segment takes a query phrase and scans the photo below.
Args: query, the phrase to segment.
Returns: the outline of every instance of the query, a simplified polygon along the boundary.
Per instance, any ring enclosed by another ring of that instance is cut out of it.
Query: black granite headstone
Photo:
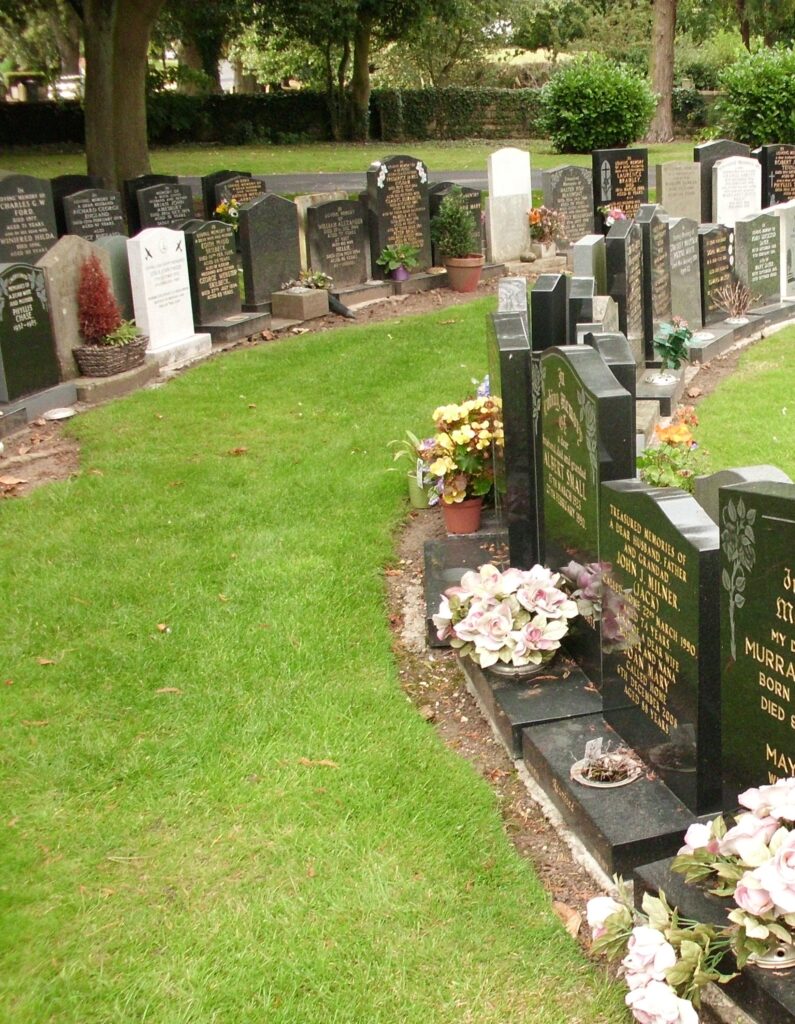
[[[50,181],[57,228],[59,236],[68,233],[76,233],[69,231],[65,215],[64,200],[69,196],[82,191],[92,189],[103,189],[104,183],[101,177],[93,175],[76,175],[68,174],[54,177]]]
[[[768,144],[753,150],[752,155],[758,159],[762,167],[762,207],[768,207],[795,199],[795,145],[783,144]]]
[[[460,186],[461,195],[465,206],[471,210],[475,229],[475,238],[480,240],[479,251],[486,253],[485,223],[482,213],[482,203],[481,190],[465,186]],[[456,187],[456,183],[447,181],[429,185],[428,192],[430,217],[433,218],[438,211],[444,198]],[[433,266],[441,265],[443,260],[434,243],[432,247]]]
[[[271,294],[281,289],[284,283],[298,278],[301,271],[298,210],[294,203],[271,192],[240,207],[239,235],[245,293],[244,310],[249,311],[261,311],[271,300]]]
[[[594,209],[597,225],[603,229],[605,225],[603,216],[599,211],[601,207],[616,206],[623,210],[628,218],[635,218],[641,204],[648,202],[648,152],[645,148],[596,150],[592,151],[592,176]]]
[[[222,321],[226,318],[241,313],[241,305],[236,258],[235,232],[232,226],[218,221],[210,221],[184,227],[194,321],[198,329],[203,325]]]
[[[0,173],[0,263],[17,262],[32,263],[42,256],[57,240],[57,230],[50,181],[26,175]]]
[[[668,222],[671,305],[672,316],[679,316],[686,320],[691,330],[696,331],[702,326],[702,320],[700,286],[700,261],[698,225],[696,221],[685,218],[675,218]]]
[[[592,178],[587,168],[574,165],[564,165],[542,172],[543,205],[558,212],[562,220],[562,233],[555,241],[559,249],[566,249],[583,236],[594,231],[594,202]]]
[[[251,172],[227,169],[218,171],[202,176],[201,181],[202,202],[206,219],[212,219],[217,204],[216,197],[216,186],[227,180],[238,177],[251,177]]]
[[[712,168],[717,161],[733,156],[750,157],[751,151],[749,146],[729,140],[720,139],[699,144],[694,147],[694,161],[699,164],[701,175],[701,221],[705,223],[712,221]]]
[[[116,191],[97,188],[90,188],[67,195],[63,199],[63,211],[65,222],[65,232],[93,241],[100,237],[109,235],[126,234],[126,226],[121,204],[121,195]]]
[[[603,485],[600,558],[605,568],[602,604],[603,699],[604,717],[691,810],[699,814],[718,809],[721,793],[719,772],[720,720],[718,601],[718,529],[693,497],[675,488],[653,488],[632,479]]]
[[[781,297],[781,219],[773,215],[764,213],[737,219],[734,234],[736,276],[751,292],[751,303],[748,309],[752,310],[779,303]]]
[[[138,220],[141,230],[154,227],[178,228],[186,221],[194,218],[193,191],[189,185],[166,183],[142,188],[137,190]]]
[[[371,164],[367,172],[367,213],[371,252],[371,263],[374,276],[385,277],[384,271],[376,263],[384,247],[410,244],[418,248],[419,269],[426,269],[432,263],[427,169],[422,161],[407,155],[394,155]]]
[[[718,303],[717,292],[725,285],[731,283],[734,264],[733,241],[733,231],[722,225],[706,225],[699,228],[699,243],[701,274],[700,278],[702,321],[704,326],[724,320],[727,314]]]
[[[725,807],[735,807],[738,792],[795,775],[795,586],[795,483],[759,483],[734,485],[720,490],[721,593],[720,604],[723,781]]]
[[[635,403],[637,384],[637,365],[631,348],[625,336],[620,333],[610,333],[588,332],[583,335],[583,343],[596,349],[618,382],[632,397],[630,424],[630,434],[633,438],[636,433],[636,408]]]
[[[250,175],[238,175],[226,179],[215,185],[215,194],[216,206],[222,202],[237,201],[238,205],[251,201],[265,194],[267,190],[263,181]]]
[[[537,279],[530,292],[531,339],[533,351],[538,352],[550,347],[564,345],[568,342],[567,329],[567,277],[562,274],[542,274]]]
[[[539,477],[536,449],[540,393],[537,385],[540,380],[537,367],[533,367],[526,319],[519,313],[493,313],[487,319],[489,377],[491,394],[501,399],[504,431],[504,447],[495,454],[495,491],[498,513],[508,532],[510,566],[526,569],[543,560],[540,548]]]
[[[309,256],[309,264],[312,270],[324,272],[332,277],[334,290],[355,285],[368,281],[368,242],[364,214],[361,204],[355,200],[334,200],[308,207],[306,212],[307,222],[307,244]]]
[[[171,175],[145,174],[123,181],[122,193],[129,234],[133,235],[141,230],[137,193],[142,189],[161,184],[178,184],[178,177]]]
[[[599,487],[602,481],[632,477],[635,470],[635,438],[632,429],[632,396],[622,388],[597,351],[587,345],[551,348],[541,353],[542,404],[541,421],[543,482],[543,543],[546,563],[556,571],[565,570],[567,577],[572,580],[581,614],[565,643],[597,687],[601,681],[601,654],[599,634],[600,608],[588,596],[600,583],[602,571],[599,549],[600,514]]]
[[[2,264],[0,268],[0,402],[6,402],[55,385],[60,378],[51,325],[43,269],[23,264]]]
[[[651,362],[657,358],[653,345],[653,340],[662,322],[670,321],[672,313],[669,237],[667,223],[660,206],[653,204],[643,204],[635,221],[641,228],[643,259],[643,313],[646,362]]]
[[[615,222],[606,236],[607,292],[618,303],[620,331],[624,333],[632,348],[639,366],[645,365],[644,336],[644,301],[643,292],[644,266],[641,227],[631,219]]]

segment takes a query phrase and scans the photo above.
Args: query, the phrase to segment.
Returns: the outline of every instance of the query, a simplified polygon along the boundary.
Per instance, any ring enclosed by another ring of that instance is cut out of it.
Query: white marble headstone
[[[136,323],[143,333],[149,337],[149,351],[155,353],[194,336],[194,328],[184,232],[165,228],[149,228],[127,240],[130,275]]]
[[[529,250],[530,236],[528,215],[531,205],[531,169],[529,152],[511,147],[506,147],[490,154],[488,160],[487,238],[489,259],[493,262],[518,259],[521,254]]]
[[[738,218],[761,212],[761,164],[753,158],[737,157],[729,157],[715,163],[712,170],[712,184],[713,222],[733,228]]]
[[[766,208],[763,212],[778,217],[780,224],[780,291],[782,300],[787,299],[795,299],[795,199]]]

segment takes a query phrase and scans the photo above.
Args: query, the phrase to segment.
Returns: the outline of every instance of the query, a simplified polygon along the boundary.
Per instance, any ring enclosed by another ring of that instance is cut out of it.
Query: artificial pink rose
[[[614,914],[620,912],[624,909],[622,905],[610,897],[603,896],[593,898],[587,902],[586,912],[587,922],[592,932],[592,939],[595,940],[602,937],[607,931],[605,924],[606,920]]]
[[[767,913],[773,909],[773,902],[769,893],[764,887],[757,871],[746,872],[738,882],[734,894],[734,900],[741,909],[755,916],[759,916]]]
[[[754,787],[749,789],[738,795],[737,800],[740,805],[755,813],[762,803],[762,796],[759,788]]]
[[[568,627],[564,620],[553,619],[549,621],[541,615],[537,615],[520,629],[511,635],[514,642],[514,657],[522,659],[540,660],[532,657],[539,652],[548,652],[556,650],[560,647],[560,640],[566,634]]]
[[[780,821],[795,821],[795,777],[778,780],[774,785],[767,785],[747,790],[738,796],[738,802],[760,817],[770,816]]]
[[[645,975],[648,980],[664,981],[666,970],[676,964],[676,954],[674,949],[666,939],[662,932],[647,926],[639,926],[634,928],[628,942],[628,953],[621,962],[627,975]]]
[[[769,894],[777,914],[782,915],[795,913],[795,831],[787,834],[772,860],[765,863],[754,873]]]
[[[468,571],[462,576],[461,587],[468,593],[480,598],[494,597],[500,589],[501,573],[493,564],[488,563],[481,566],[478,571]]]
[[[698,1024],[698,1016],[691,1002],[679,998],[671,987],[663,982],[651,981],[647,986],[629,992],[625,999],[626,1004],[632,1011],[634,1018],[641,1024]]]
[[[473,600],[465,617],[451,628],[458,639],[464,642],[474,643],[475,639],[480,635],[483,620],[488,612],[488,605],[481,601]]]
[[[522,584],[524,579],[525,574],[522,570],[515,568],[510,568],[502,573],[500,591],[502,594],[509,595],[515,593]]]
[[[498,651],[504,646],[513,626],[513,618],[510,606],[507,601],[503,601],[498,604],[491,606],[485,613],[480,621],[480,633],[475,639],[476,646],[485,648],[487,650]]]
[[[712,823],[703,824],[695,822],[687,830],[684,837],[684,846],[678,851],[680,855],[691,854],[697,850],[704,849],[714,854],[719,852],[719,842],[713,834]]]
[[[449,601],[447,596],[443,594],[438,612],[431,618],[437,630],[437,636],[439,640],[445,640],[453,635],[452,625],[452,612],[449,605]]]
[[[578,613],[576,603],[568,598],[564,592],[557,588],[546,583],[537,581],[522,584],[516,593],[517,601],[529,612],[542,614],[549,618],[574,618]]]
[[[719,842],[719,850],[721,854],[736,855],[743,863],[755,868],[770,859],[771,855],[768,844],[780,825],[773,817],[760,817],[753,813],[745,813],[738,816],[734,825]]]

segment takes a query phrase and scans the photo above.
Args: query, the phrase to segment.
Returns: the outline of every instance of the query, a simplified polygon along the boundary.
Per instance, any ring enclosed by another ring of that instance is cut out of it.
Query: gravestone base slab
[[[665,417],[672,415],[683,393],[685,384],[683,369],[675,371],[677,379],[669,384],[658,385],[650,382],[650,378],[660,371],[648,368],[639,372],[636,390],[636,400],[653,400],[659,403],[660,414]]]
[[[538,676],[522,683],[515,683],[498,680],[468,658],[458,659],[469,689],[477,700],[483,712],[511,758],[515,760],[522,758],[522,731],[527,726],[601,712],[601,698],[578,665],[560,655],[551,666]]]
[[[636,438],[642,437],[644,441],[648,443],[654,435],[654,430],[660,418],[660,406],[658,401],[649,399],[636,401],[635,405],[636,423]]]
[[[795,989],[792,970],[770,970],[748,965],[737,977],[720,989],[741,1010],[766,1024],[784,1024],[795,1019]],[[635,898],[637,906],[646,892],[656,895],[661,889],[671,905],[678,908],[682,916],[721,926],[727,924],[726,915],[733,901],[711,895],[699,886],[686,884],[682,876],[671,872],[669,858],[645,864],[635,869]],[[734,967],[734,959],[728,956],[721,969],[729,973]]]
[[[270,314],[262,313],[240,313],[225,318],[219,321],[195,325],[198,333],[210,333],[212,343],[229,343],[245,339],[269,328],[271,320]]]
[[[78,401],[88,404],[96,404],[123,396],[142,387],[159,376],[159,365],[154,361],[148,359],[138,367],[107,377],[77,377],[74,382],[76,387]]]
[[[459,584],[464,571],[477,569],[482,564],[492,562],[502,569],[508,568],[508,534],[506,529],[499,529],[494,519],[485,521],[484,530],[477,534],[426,541],[424,547],[424,593],[426,608],[426,625],[429,646],[438,648],[449,647],[448,641],[439,641],[432,617],[438,610],[441,596],[446,588]]]
[[[241,308],[244,313],[252,313],[271,314],[271,302],[265,302],[254,304],[250,304],[243,302]]]
[[[272,293],[271,304],[273,316],[291,320],[303,321],[324,316],[329,313],[328,292],[324,289],[308,289],[300,292],[279,291]]]
[[[531,775],[545,792],[571,830],[577,834],[592,855],[607,874],[626,873],[641,864],[675,854],[682,845],[684,832],[697,819],[659,779],[643,775],[626,786],[610,789],[585,787],[570,778],[570,769],[573,763],[582,757],[586,742],[600,738],[614,749],[622,744],[621,738],[605,721],[600,713],[527,727],[523,731],[523,761]]]
[[[704,363],[721,354],[734,344],[734,328],[722,322],[718,322],[696,330],[688,348],[688,358],[691,363]]]
[[[7,403],[0,403],[0,436],[4,436],[38,418],[51,409],[70,406],[77,402],[77,393],[74,380],[58,383],[52,387],[17,398]]]
[[[176,369],[207,357],[212,353],[212,342],[209,333],[196,333],[171,344],[155,349],[147,350],[147,357],[156,363],[159,368]]]
[[[448,286],[447,273],[442,269],[415,273],[405,281],[389,281],[394,295],[402,295],[415,293]]]
[[[394,293],[391,281],[372,281],[337,289],[332,289],[331,293],[339,302],[348,307],[391,297]]]

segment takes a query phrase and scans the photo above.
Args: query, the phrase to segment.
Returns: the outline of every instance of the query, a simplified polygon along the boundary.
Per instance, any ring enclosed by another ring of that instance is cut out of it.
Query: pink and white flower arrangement
[[[528,571],[512,568],[502,572],[492,564],[485,564],[477,571],[465,572],[460,584],[445,591],[437,614],[432,617],[440,640],[446,640],[464,656],[469,656],[484,668],[500,663],[516,666],[538,665],[552,657],[569,629],[569,622],[578,615],[577,605],[560,586],[561,576],[538,564]]]

